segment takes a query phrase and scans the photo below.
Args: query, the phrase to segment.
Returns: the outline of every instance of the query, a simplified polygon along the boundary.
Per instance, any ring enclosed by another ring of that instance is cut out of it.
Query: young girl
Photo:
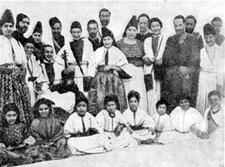
[[[94,117],[89,113],[87,113],[88,107],[88,99],[82,94],[84,93],[80,93],[80,95],[76,97],[76,99],[75,112],[71,114],[64,127],[64,132],[65,136],[68,140],[68,146],[70,147],[72,154],[78,154],[97,153],[104,152],[109,150],[108,144],[108,140],[101,129],[98,125]]]
[[[97,116],[96,115],[96,119],[100,127],[101,128],[102,128],[107,135],[112,145],[112,149],[116,149],[126,147],[135,146],[138,144],[136,140],[129,134],[126,127],[128,127],[128,124],[127,126],[126,121],[119,110],[117,110],[118,103],[118,99],[116,95],[107,95],[104,100],[104,107],[106,109],[101,110]]]
[[[35,157],[35,161],[58,159],[67,157],[69,155],[69,151],[66,146],[66,140],[63,135],[63,128],[60,122],[53,117],[52,110],[53,110],[52,106],[54,103],[48,99],[42,98],[37,101],[34,106],[34,118],[35,118],[32,122],[30,129],[31,129],[31,134],[35,139],[36,143],[35,144],[30,150],[29,154],[33,157]]]
[[[137,92],[133,90],[131,90],[128,94],[127,99],[128,97],[129,108],[123,114],[123,115],[131,129],[135,131],[136,132],[142,132],[143,134],[143,135],[147,133],[144,133],[143,129],[147,129],[149,134],[149,132],[150,132],[154,133],[155,129],[155,123],[153,119],[145,112],[139,108],[140,94]]]
[[[3,112],[2,127],[0,127],[0,141],[2,148],[5,150],[1,152],[1,154],[4,152],[5,159],[8,159],[8,162],[5,162],[9,165],[20,165],[30,163],[34,162],[33,161],[31,157],[26,155],[26,150],[29,144],[25,144],[25,139],[27,139],[28,138],[30,134],[28,129],[25,125],[25,124],[21,123],[19,117],[21,116],[17,107],[14,103],[8,103],[10,104],[6,104],[3,108]]]
[[[95,117],[104,107],[103,100],[104,102],[104,97],[109,94],[115,94],[117,95],[120,102],[120,107],[121,111],[123,111],[127,109],[127,105],[125,91],[122,79],[122,74],[120,77],[119,73],[125,72],[128,63],[125,56],[119,49],[112,45],[114,37],[111,31],[105,28],[103,28],[102,35],[102,41],[103,45],[102,47],[97,49],[92,57],[90,58],[94,59],[90,61],[90,63],[88,71],[88,76],[93,77],[94,77],[91,86],[88,96],[88,97],[90,104],[90,111]]]

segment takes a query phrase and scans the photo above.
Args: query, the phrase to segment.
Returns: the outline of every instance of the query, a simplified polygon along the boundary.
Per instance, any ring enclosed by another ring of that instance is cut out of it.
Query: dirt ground
[[[50,161],[27,165],[33,167],[41,167],[45,166],[50,167],[67,167],[71,166],[84,167],[144,167],[206,167],[224,167],[224,128],[221,128],[211,135],[210,139],[201,140],[197,139],[188,141],[171,142],[167,144],[163,145],[141,145],[134,148],[127,148],[106,153],[90,155],[80,156],[73,156],[64,160]]]

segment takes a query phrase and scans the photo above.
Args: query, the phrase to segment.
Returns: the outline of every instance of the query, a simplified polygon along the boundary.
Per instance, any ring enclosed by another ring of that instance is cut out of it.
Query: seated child
[[[140,94],[137,92],[133,90],[131,90],[128,94],[127,98],[128,98],[129,105],[129,109],[125,110],[123,114],[123,117],[126,119],[127,123],[131,129],[138,133],[139,132],[141,132],[140,130],[146,129],[149,131],[146,133],[150,132],[154,133],[155,129],[155,123],[153,119],[147,113],[140,109],[139,108]],[[143,130],[142,132],[143,133]]]
[[[106,108],[102,110],[97,114],[96,119],[99,125],[104,131],[106,133],[112,144],[112,149],[116,149],[126,147],[132,146],[136,146],[137,145],[137,141],[128,133],[127,128],[130,126],[126,125],[126,121],[123,117],[120,111],[118,110],[117,109],[119,105],[118,99],[116,95],[106,95],[104,101],[104,108]]]
[[[224,107],[221,102],[221,96],[219,92],[215,90],[212,90],[208,95],[209,102],[210,106],[204,113],[204,117],[207,123],[207,130],[208,134],[210,134],[214,131],[219,127],[225,126],[224,125],[224,111],[225,111]]]
[[[65,136],[68,140],[68,145],[71,150],[72,154],[80,154],[97,153],[109,151],[108,146],[107,148],[108,143],[108,139],[107,139],[106,135],[103,134],[103,132],[97,123],[94,116],[87,112],[88,110],[88,100],[80,91],[80,95],[77,96],[76,101],[74,112],[72,113],[66,122],[64,128],[64,132]]]
[[[157,110],[153,116],[152,116],[155,122],[156,126],[156,135],[155,142],[157,143],[160,136],[162,132],[168,131],[172,130],[171,119],[170,121],[170,116],[166,113],[168,104],[166,100],[160,99],[156,104],[156,108]]]
[[[29,150],[29,154],[33,157],[35,161],[51,160],[56,159],[60,159],[69,156],[69,150],[67,149],[66,140],[64,137],[62,124],[59,121],[54,118],[52,114],[53,110],[52,106],[54,103],[48,99],[42,98],[37,101],[34,106],[34,118],[35,118],[32,122],[30,129],[31,129],[31,134],[34,138],[36,142],[34,146]]]
[[[205,138],[206,128],[206,122],[205,122],[203,117],[198,110],[197,110],[189,105],[191,105],[191,98],[187,95],[183,94],[179,96],[179,103],[180,105],[175,108],[170,114],[171,120],[172,125],[175,130],[181,133],[186,133],[191,132],[197,135],[197,137]]]
[[[4,163],[8,165],[19,165],[26,164],[34,162],[33,161],[31,157],[26,155],[26,150],[28,147],[28,143],[27,145],[24,141],[28,138],[30,134],[28,128],[21,122],[20,121],[20,115],[19,111],[17,107],[14,103],[9,103],[4,106],[3,109],[2,127],[0,127],[0,146],[1,151],[0,155],[1,157],[0,162],[1,160],[0,165],[3,165]]]

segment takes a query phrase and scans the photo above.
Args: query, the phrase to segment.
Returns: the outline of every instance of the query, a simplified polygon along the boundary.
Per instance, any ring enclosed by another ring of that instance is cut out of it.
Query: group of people
[[[116,40],[113,33],[108,27],[110,21],[111,13],[108,9],[104,8],[99,11],[100,26],[96,20],[89,20],[87,24],[88,37],[82,37],[82,25],[77,21],[72,22],[70,30],[73,41],[67,41],[61,33],[63,23],[56,17],[50,18],[49,22],[52,32],[51,37],[52,41],[48,44],[42,41],[42,23],[38,21],[30,37],[26,38],[23,34],[27,32],[31,19],[23,13],[18,14],[16,18],[16,30],[14,30],[14,19],[10,9],[5,10],[0,21],[1,58],[0,65],[0,164],[22,165],[47,160],[66,158],[72,154],[76,155],[105,152],[126,147],[132,147],[141,144],[167,144],[170,137],[174,142],[179,138],[185,139],[196,138],[207,139],[213,131],[219,127],[223,127],[224,119],[224,107],[222,102],[225,95],[225,73],[223,66],[225,62],[225,50],[224,37],[221,33],[222,19],[218,17],[213,18],[211,22],[204,25],[203,31],[205,43],[200,33],[194,31],[197,21],[195,17],[190,15],[185,18],[181,15],[175,16],[173,22],[176,34],[168,38],[162,34],[163,23],[158,17],[151,18],[146,14],[141,14],[138,18],[134,15],[128,23],[120,40]]]

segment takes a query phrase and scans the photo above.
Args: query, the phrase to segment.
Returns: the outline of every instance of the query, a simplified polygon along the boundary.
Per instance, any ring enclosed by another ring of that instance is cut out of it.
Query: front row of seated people
[[[206,139],[218,127],[223,126],[224,114],[224,109],[221,103],[221,96],[216,90],[209,93],[208,98],[211,106],[206,110],[203,116],[195,109],[190,106],[191,102],[188,96],[182,95],[179,99],[180,105],[175,108],[170,115],[166,114],[168,103],[163,100],[159,100],[156,105],[157,110],[156,114],[151,117],[138,108],[140,97],[139,93],[131,90],[128,95],[129,108],[125,112],[121,113],[117,95],[107,95],[104,100],[104,109],[99,112],[96,117],[92,116],[88,111],[88,107],[89,103],[87,98],[80,92],[76,100],[74,111],[69,117],[64,126],[61,122],[54,118],[53,107],[54,103],[48,99],[42,98],[37,101],[34,106],[34,119],[30,127],[26,127],[20,120],[20,115],[17,107],[14,103],[6,104],[3,108],[3,121],[0,130],[0,164],[17,165],[32,163],[41,161],[65,158],[72,154],[78,155],[83,154],[98,153],[116,150],[120,148],[137,146],[139,144],[167,144],[165,137],[170,139],[170,135],[177,134],[175,138],[180,137],[182,141],[185,135],[190,134],[196,138]],[[30,135],[36,140],[30,145],[27,139]]]

